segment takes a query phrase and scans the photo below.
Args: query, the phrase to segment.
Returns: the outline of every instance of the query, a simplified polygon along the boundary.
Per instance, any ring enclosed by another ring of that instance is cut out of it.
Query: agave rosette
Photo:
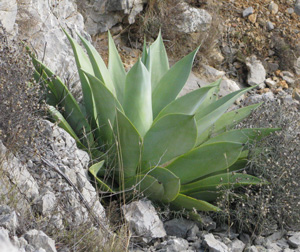
[[[88,169],[98,182],[102,191],[111,192],[137,190],[153,200],[165,203],[169,203],[175,207],[205,211],[216,211],[220,209],[211,204],[226,188],[266,183],[259,178],[237,172],[243,169],[247,160],[249,144],[254,140],[258,140],[276,130],[267,128],[253,129],[233,129],[235,125],[249,115],[260,103],[229,112],[227,111],[237,98],[251,89],[252,87],[236,91],[217,100],[220,80],[178,98],[178,96],[189,76],[198,48],[180,60],[170,68],[166,52],[161,35],[147,48],[145,43],[142,56],[127,73],[125,69],[109,32],[109,62],[107,67],[95,48],[85,38],[79,36],[86,51],[72,38],[66,33],[73,49],[81,83],[83,96],[83,107],[79,105],[62,81],[51,72],[47,67],[37,60],[33,59],[36,69],[36,78],[43,78],[48,90],[47,99],[50,112],[63,128],[75,138],[79,146],[88,150],[95,148],[103,150],[111,149],[115,151],[113,170],[109,169],[102,161],[94,164]],[[56,110],[57,106],[64,109],[60,112]],[[98,151],[92,154],[100,156]]]

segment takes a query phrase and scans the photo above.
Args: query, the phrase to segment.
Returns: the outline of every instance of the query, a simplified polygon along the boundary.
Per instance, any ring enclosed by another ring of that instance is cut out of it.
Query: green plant
[[[266,182],[258,178],[243,173],[234,173],[244,167],[248,152],[248,143],[264,136],[277,129],[252,129],[228,130],[252,112],[259,104],[250,106],[226,113],[227,110],[239,96],[247,92],[250,88],[234,92],[220,99],[216,99],[220,80],[177,99],[179,93],[187,81],[198,48],[183,58],[170,69],[164,45],[160,34],[154,43],[147,50],[146,43],[141,57],[131,69],[126,73],[112,38],[109,33],[109,63],[107,68],[101,57],[88,41],[79,36],[87,52],[88,57],[81,47],[66,33],[74,52],[83,93],[83,106],[80,106],[60,79],[38,60],[33,59],[36,69],[36,77],[44,79],[48,90],[47,97],[48,104],[61,108],[62,114],[54,107],[49,106],[49,111],[62,127],[70,133],[81,147],[88,150],[97,149],[90,153],[96,157],[109,149],[116,155],[110,155],[106,167],[103,160],[91,166],[89,170],[98,182],[102,191],[113,193],[138,191],[143,193],[152,200],[170,204],[176,208],[185,208],[189,210],[218,211],[219,208],[209,203],[217,198],[226,187],[262,184]]]

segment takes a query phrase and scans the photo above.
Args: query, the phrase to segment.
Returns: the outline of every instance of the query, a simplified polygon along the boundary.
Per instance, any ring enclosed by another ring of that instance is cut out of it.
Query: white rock
[[[10,213],[2,214],[0,214],[0,226],[1,226],[7,229],[14,234],[15,234],[16,230],[17,229],[19,225],[17,215],[15,211],[11,211]],[[1,212],[1,208],[0,210]]]
[[[230,245],[230,251],[233,252],[239,252],[243,251],[246,245],[241,241],[237,239],[235,239]]]
[[[151,239],[156,238],[161,238],[166,236],[166,232],[162,222],[159,218],[153,206],[149,200],[143,201],[145,200],[139,200],[141,201],[136,201],[122,207],[123,213],[124,211],[125,220],[129,223],[129,227],[131,231],[135,235],[142,237],[150,241]]]
[[[200,88],[201,87],[205,86],[209,84],[210,83],[206,81],[197,77],[193,72],[191,72],[187,81],[185,85],[181,91],[179,95],[179,97],[184,95],[190,92]]]
[[[73,88],[78,78],[77,75],[77,69],[71,47],[64,33],[60,27],[62,25],[69,33],[72,32],[72,36],[76,36],[76,32],[77,32],[87,38],[90,39],[89,35],[84,31],[84,21],[82,15],[78,13],[75,1],[71,0],[52,1],[44,0],[23,0],[18,2],[18,10],[16,20],[17,25],[18,23],[18,35],[20,40],[26,40],[26,44],[31,45],[37,53],[40,60],[44,57],[44,63],[63,80],[68,78],[69,80],[71,75],[73,79],[70,83],[71,90]],[[79,86],[76,86],[75,91],[81,90]]]
[[[217,240],[215,238],[213,235],[214,234],[207,234],[205,235],[204,236],[204,244],[208,247],[210,252],[228,252],[229,250],[227,246],[224,243]]]
[[[212,21],[212,17],[206,10],[202,9],[195,8],[190,6],[187,3],[183,2],[177,5],[177,6],[179,14],[175,17],[174,16],[175,25],[177,28],[179,32],[185,33],[189,33],[208,30],[210,26]]]
[[[51,214],[51,213],[57,206],[57,201],[56,197],[54,193],[48,190],[40,196],[38,201],[37,202],[37,208],[38,212],[44,215],[45,216],[47,216],[47,214]]]
[[[180,238],[174,238],[176,239],[172,239],[168,240],[166,248],[165,247],[166,251],[167,252],[183,251],[187,251],[187,250],[189,246],[189,242],[184,239]]]
[[[263,66],[261,62],[262,61],[257,60],[256,56],[251,56],[246,59],[246,65],[248,69],[248,76],[247,81],[250,86],[263,84],[265,80],[266,74],[265,68]]]
[[[244,251],[245,252],[259,252],[257,248],[255,247],[257,246],[249,246],[251,247],[247,247]]]
[[[9,238],[9,231],[0,227],[0,251],[3,252],[20,252],[11,242]]]
[[[39,231],[34,229],[34,230],[27,231],[24,235],[24,237],[30,245],[31,245],[37,249],[42,248],[46,250],[46,252],[55,252],[57,251],[55,247],[55,241],[53,240],[44,233],[45,232]]]
[[[202,65],[204,69],[204,74],[208,77],[213,79],[214,80],[215,80],[224,76],[225,74],[225,72],[224,71],[220,71],[210,66],[202,64],[204,65]]]
[[[266,85],[271,88],[272,88],[276,86],[276,82],[270,78],[267,78],[265,81]]]
[[[39,192],[38,186],[36,182],[27,169],[24,165],[22,165],[20,161],[10,153],[9,154],[6,148],[2,143],[0,140],[0,155],[2,170],[7,173],[7,175],[10,179],[13,184],[29,199],[34,199],[38,196]]]
[[[296,233],[290,237],[288,239],[288,243],[289,243],[291,247],[296,248],[300,247],[300,232],[298,232]]]
[[[219,96],[221,96],[222,97],[227,95],[235,91],[240,90],[240,88],[236,82],[232,80],[225,78],[224,78],[221,83],[220,86]],[[237,99],[240,101],[242,98]]]
[[[244,18],[245,17],[246,17],[254,13],[254,11],[253,7],[249,7],[245,9],[242,14]]]
[[[278,5],[272,1],[271,1],[268,8],[272,14],[277,14],[278,10]]]
[[[17,4],[16,0],[1,0],[0,3],[0,20],[3,26],[6,30],[9,33],[13,33],[14,27],[15,27],[15,23],[17,12]]]
[[[300,57],[298,57],[294,65],[295,71],[297,75],[300,75]]]

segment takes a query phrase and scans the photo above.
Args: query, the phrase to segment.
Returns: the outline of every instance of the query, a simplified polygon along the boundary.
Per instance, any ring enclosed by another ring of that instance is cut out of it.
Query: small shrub
[[[21,148],[26,148],[30,143],[32,138],[36,133],[35,129],[37,121],[36,118],[37,113],[42,109],[41,105],[39,102],[39,95],[40,85],[35,84],[32,77],[33,69],[31,66],[30,56],[23,50],[24,46],[19,42],[9,40],[3,27],[1,25],[0,30],[0,138],[10,150],[17,150]]]
[[[241,124],[240,127],[271,127],[275,125],[281,127],[282,130],[262,141],[255,142],[253,148],[247,168],[248,173],[258,177],[264,177],[271,183],[266,186],[254,188],[245,188],[241,191],[245,197],[225,197],[218,203],[228,205],[227,210],[227,215],[221,215],[223,220],[229,219],[239,231],[244,231],[256,234],[270,234],[278,229],[284,228],[290,230],[299,230],[300,224],[300,214],[299,210],[300,204],[300,146],[299,142],[300,134],[300,117],[299,108],[279,101],[267,102]],[[227,196],[236,194],[232,189]]]

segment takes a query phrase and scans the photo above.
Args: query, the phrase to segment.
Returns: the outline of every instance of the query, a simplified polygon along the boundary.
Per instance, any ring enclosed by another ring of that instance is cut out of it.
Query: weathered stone
[[[230,244],[229,248],[231,252],[239,252],[243,251],[246,245],[241,241],[237,239],[236,239]]]
[[[262,61],[257,60],[256,56],[251,56],[246,59],[246,65],[248,69],[248,76],[247,81],[250,86],[256,85],[260,85],[264,83],[266,75],[266,72],[261,62]]]
[[[247,247],[244,251],[245,252],[259,252],[257,248],[255,247],[257,246],[249,246],[251,247]]]
[[[96,35],[98,33],[104,32],[111,28],[115,25],[121,22],[126,16],[128,19],[128,23],[131,24],[135,22],[136,15],[142,11],[144,5],[149,0],[105,0],[101,1],[95,0],[89,1],[77,1],[78,7],[81,13],[83,14],[85,22],[85,27],[88,33],[92,35]]]
[[[296,248],[300,247],[300,232],[298,232],[296,233],[290,237],[288,239],[288,243],[289,243],[291,247]]]
[[[216,229],[216,222],[214,222],[212,218],[210,216],[202,215],[200,214],[202,222],[200,224],[199,222],[199,227],[209,232],[210,231]]]
[[[24,237],[30,245],[37,249],[42,248],[46,250],[46,252],[55,252],[57,251],[55,247],[55,241],[48,237],[44,232],[36,230],[32,229],[34,230],[27,231],[24,235]]]
[[[167,241],[166,252],[184,251],[188,251],[187,250],[189,246],[189,242],[184,239],[180,238],[176,238],[174,239],[170,239]]]
[[[46,190],[46,191],[42,193],[37,201],[36,205],[37,207],[37,211],[41,214],[45,216],[48,214],[49,214],[57,207],[56,202],[57,204],[57,200],[54,193],[48,190]]]
[[[15,211],[11,211],[4,213],[4,211],[1,211],[1,208],[4,206],[0,206],[0,226],[5,228],[7,229],[14,234],[15,234],[16,230],[17,229],[19,224],[18,221],[17,215]]]
[[[134,235],[142,237],[149,241],[154,238],[160,238],[166,236],[166,232],[163,226],[162,222],[159,218],[153,206],[149,200],[145,201],[141,199],[140,201],[136,201],[122,207],[124,214],[125,220],[129,223],[129,227],[131,231]]]
[[[229,250],[227,246],[224,243],[217,240],[215,238],[213,235],[214,234],[206,234],[208,235],[204,235],[204,244],[208,247],[210,252],[228,252]]]
[[[177,6],[179,14],[175,17],[174,21],[178,31],[184,33],[202,32],[208,30],[210,26],[212,21],[212,17],[206,10],[202,9],[195,8],[190,6],[186,3],[183,2],[177,5]]]
[[[273,15],[277,14],[278,10],[279,9],[277,4],[272,1],[271,1],[268,8],[272,15],[273,13]]]
[[[265,81],[266,85],[271,88],[274,88],[275,87],[277,83],[273,80],[271,78],[267,78]]]
[[[254,13],[254,11],[253,7],[249,7],[245,9],[242,14],[244,16],[242,17],[247,17],[252,14]]]
[[[0,21],[8,33],[14,33],[16,16],[17,14],[17,4],[16,0],[1,0],[0,7]]]
[[[84,23],[82,15],[77,10],[77,6],[74,0],[52,1],[52,4],[47,0],[23,0],[18,2],[18,10],[16,20],[17,25],[18,23],[18,36],[20,40],[26,40],[26,44],[33,47],[39,59],[44,59],[44,63],[63,80],[68,79],[72,76],[73,80],[70,83],[70,88],[79,93],[80,88],[77,82],[77,69],[71,47],[64,32],[62,31],[61,26],[63,26],[72,36],[77,37],[76,32],[90,40],[90,36],[84,31]]]
[[[271,251],[274,252],[281,252],[282,250],[277,244],[268,240],[267,240],[266,244],[266,248]]]
[[[206,81],[197,77],[193,72],[191,72],[187,81],[185,85],[179,95],[180,96],[182,96],[188,93],[201,87],[205,86],[209,84],[210,83]]]
[[[0,142],[0,156],[2,169],[10,180],[18,189],[21,192],[27,197],[27,199],[33,200],[34,199],[38,196],[39,192],[38,186],[36,182],[27,169],[17,158],[7,151],[6,147],[3,145],[1,141]]]
[[[298,57],[294,65],[295,71],[297,75],[300,75],[300,57]]]
[[[11,242],[9,238],[9,231],[5,229],[0,227],[0,251],[3,252],[20,252]]]
[[[269,21],[267,21],[266,26],[268,31],[272,31],[275,27],[273,23]]]
[[[173,219],[164,223],[164,227],[166,231],[166,233],[170,236],[175,236],[177,237],[186,238],[189,230],[191,230],[196,224],[192,221],[191,221],[184,219]]]
[[[300,0],[297,0],[295,4],[294,10],[296,14],[300,16]]]
[[[225,78],[224,78],[221,83],[220,86],[219,96],[223,97],[235,91],[240,90],[240,88],[236,82],[232,80]],[[239,101],[243,98],[241,97],[237,99]]]
[[[209,78],[212,78],[210,79],[215,80],[224,76],[225,74],[225,72],[224,71],[220,71],[210,66],[206,65],[203,64],[202,66],[204,70],[204,74]]]

